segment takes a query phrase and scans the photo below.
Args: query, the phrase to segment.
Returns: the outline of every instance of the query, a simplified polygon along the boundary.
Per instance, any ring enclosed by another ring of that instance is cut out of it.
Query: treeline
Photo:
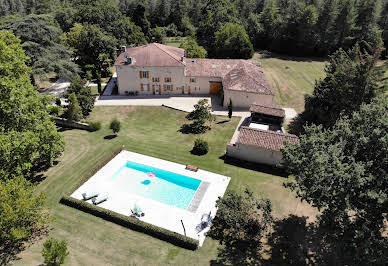
[[[238,24],[242,26],[248,34],[250,41],[255,49],[266,49],[277,52],[303,56],[311,55],[320,56],[326,56],[341,47],[347,49],[351,47],[357,42],[366,41],[374,46],[384,41],[386,46],[388,42],[388,0],[382,0],[204,0],[112,0],[108,1],[90,0],[46,0],[42,1],[30,0],[0,0],[0,12],[2,16],[14,14],[47,13],[53,14],[64,32],[68,32],[75,22],[97,25],[108,35],[115,37],[116,45],[125,44],[139,44],[140,35],[133,39],[126,36],[126,32],[135,32],[132,23],[140,27],[146,41],[155,41],[160,42],[164,36],[181,36],[196,35],[199,44],[204,46],[208,52],[209,57],[221,57],[217,54],[216,33],[227,23]]]

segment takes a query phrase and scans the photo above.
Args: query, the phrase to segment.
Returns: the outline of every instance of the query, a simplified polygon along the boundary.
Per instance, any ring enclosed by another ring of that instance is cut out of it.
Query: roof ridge
[[[185,65],[184,62],[183,62],[175,57],[175,55],[174,55],[170,52],[164,49],[163,47],[159,46],[161,44],[157,43],[152,43],[149,45],[153,45],[165,53],[171,57],[175,60],[182,64],[183,65]]]
[[[240,127],[243,129],[246,129],[259,132],[275,135],[288,137],[297,138],[299,138],[295,135],[281,132],[278,132],[267,130],[258,129],[245,126]]]

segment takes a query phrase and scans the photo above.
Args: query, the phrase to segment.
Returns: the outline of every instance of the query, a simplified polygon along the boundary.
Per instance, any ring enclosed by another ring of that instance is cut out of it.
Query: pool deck
[[[131,215],[131,209],[133,209],[135,204],[139,205],[145,214],[145,217],[138,218],[146,222],[184,235],[184,231],[182,225],[182,221],[185,227],[187,236],[199,240],[200,247],[203,244],[209,227],[198,233],[196,228],[201,222],[202,215],[211,213],[212,218],[217,212],[215,203],[218,198],[223,196],[230,181],[230,177],[225,176],[199,169],[196,173],[185,169],[185,165],[175,163],[127,151],[122,151],[73,193],[71,197],[78,199],[82,199],[82,193],[91,193],[96,192],[108,196],[108,200],[98,205],[99,206],[124,215]],[[186,210],[143,197],[132,193],[120,190],[110,178],[120,167],[124,165],[127,161],[143,164],[203,181]],[[88,202],[92,204],[90,199]]]

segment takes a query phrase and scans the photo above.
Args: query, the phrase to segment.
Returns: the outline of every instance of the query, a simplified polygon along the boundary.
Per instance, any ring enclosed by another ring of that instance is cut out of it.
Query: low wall
[[[264,164],[274,166],[278,166],[282,161],[282,155],[280,151],[275,151],[263,149],[256,147],[246,145],[238,144],[232,144],[228,143],[226,149],[226,155],[232,157],[242,160],[251,162],[256,163]]]
[[[86,130],[90,130],[89,124],[80,122],[73,121],[69,121],[65,119],[61,118],[54,118],[54,121],[57,126],[59,126],[67,128],[72,128]]]

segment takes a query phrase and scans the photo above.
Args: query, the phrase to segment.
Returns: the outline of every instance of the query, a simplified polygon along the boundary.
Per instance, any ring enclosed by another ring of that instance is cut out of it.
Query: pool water
[[[145,165],[128,161],[110,178],[114,183],[123,190],[131,193],[183,209],[187,209],[195,193],[201,182],[200,180]]]

